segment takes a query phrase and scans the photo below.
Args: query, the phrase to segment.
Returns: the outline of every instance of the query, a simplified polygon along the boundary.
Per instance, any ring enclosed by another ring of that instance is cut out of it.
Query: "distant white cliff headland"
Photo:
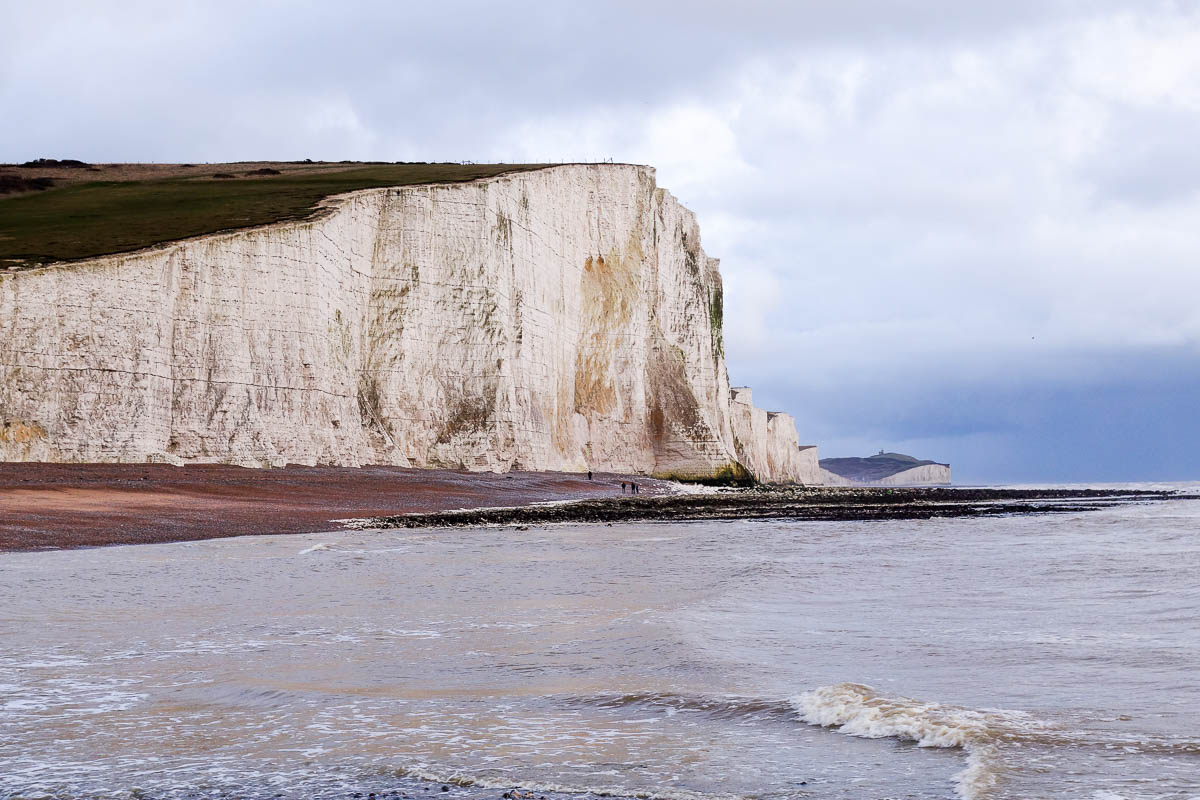
[[[909,455],[882,451],[877,454],[864,458],[826,458],[819,461],[822,482],[827,485],[918,486],[947,486],[951,484],[951,465],[927,460],[920,460]]]
[[[565,165],[471,182],[363,190],[329,198],[312,218],[184,240],[146,250],[0,275],[0,461],[219,462],[262,467],[287,463],[348,465],[379,464],[495,470],[613,470],[695,479],[751,476],[762,481],[820,483],[815,448],[800,448],[791,416],[754,408],[749,390],[730,390],[722,343],[723,303],[718,263],[703,252],[695,216],[657,185],[653,168],[628,165]]]

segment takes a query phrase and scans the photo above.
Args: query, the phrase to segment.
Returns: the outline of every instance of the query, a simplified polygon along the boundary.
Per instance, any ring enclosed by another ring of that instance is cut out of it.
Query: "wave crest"
[[[966,767],[955,776],[957,793],[966,800],[980,800],[999,784],[1002,773],[1002,765],[997,744],[1018,730],[1038,727],[1029,715],[1015,711],[982,711],[899,696],[890,698],[863,684],[842,683],[820,688],[794,696],[790,701],[800,718],[805,722],[823,727],[837,727],[841,733],[867,738],[893,738],[914,742],[920,747],[961,748],[968,754]]]
[[[903,697],[888,697],[865,685],[852,683],[843,683],[816,689],[795,696],[789,701],[805,722],[825,727],[838,726],[843,733],[869,738],[891,737],[912,741],[923,747],[968,747],[1000,736],[1016,722],[1029,723],[1029,717],[1019,712],[986,712]]]

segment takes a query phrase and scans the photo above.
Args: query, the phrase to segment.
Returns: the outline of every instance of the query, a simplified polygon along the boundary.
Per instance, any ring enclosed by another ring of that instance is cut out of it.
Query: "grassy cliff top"
[[[157,244],[215,232],[307,217],[322,198],[349,191],[390,186],[469,181],[509,172],[544,168],[541,164],[250,162],[230,164],[96,164],[41,159],[21,165],[0,165],[0,269],[20,269],[57,261],[68,261],[137,250]]]

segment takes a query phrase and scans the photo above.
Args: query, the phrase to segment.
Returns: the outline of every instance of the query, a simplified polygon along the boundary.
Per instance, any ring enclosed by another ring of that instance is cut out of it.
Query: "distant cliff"
[[[904,454],[882,452],[866,458],[829,458],[818,461],[825,485],[865,485],[888,486],[949,485],[951,481],[950,465],[915,458]]]
[[[623,165],[568,165],[466,183],[364,190],[332,198],[310,219],[185,240],[153,249],[0,276],[0,460],[219,462],[260,466],[288,463],[382,464],[479,469],[621,470],[697,479],[753,475],[758,480],[820,482],[814,451],[800,450],[792,417],[760,411],[729,387],[722,342],[722,288],[716,260],[705,256],[694,215],[656,185],[652,168]]]

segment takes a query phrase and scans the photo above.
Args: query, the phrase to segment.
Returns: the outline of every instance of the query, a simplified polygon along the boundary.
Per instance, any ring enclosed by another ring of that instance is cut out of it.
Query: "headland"
[[[374,466],[493,471],[615,472],[714,482],[818,483],[816,450],[801,448],[792,416],[753,407],[749,390],[731,388],[725,361],[723,288],[717,260],[704,253],[696,216],[656,183],[654,168],[625,164],[505,165],[377,164],[83,165],[59,161],[12,168],[19,178],[62,180],[0,201],[0,330],[0,460],[20,462]]]
[[[910,455],[880,450],[878,454],[867,457],[821,458],[819,463],[823,484],[838,486],[948,486],[952,483],[950,465],[929,460],[918,459]]]

